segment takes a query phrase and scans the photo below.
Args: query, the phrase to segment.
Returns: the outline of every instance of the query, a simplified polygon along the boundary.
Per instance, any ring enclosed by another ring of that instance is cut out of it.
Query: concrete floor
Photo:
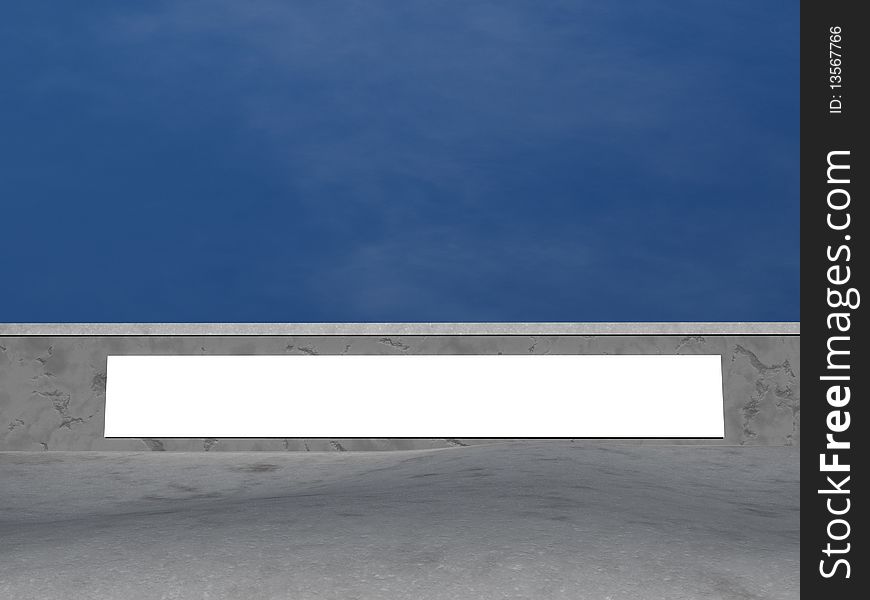
[[[633,599],[793,599],[799,597],[799,456],[797,447],[642,446],[544,440],[433,450],[368,453],[93,453],[0,453],[0,599],[135,599],[186,598],[401,599],[550,598],[612,600]]]

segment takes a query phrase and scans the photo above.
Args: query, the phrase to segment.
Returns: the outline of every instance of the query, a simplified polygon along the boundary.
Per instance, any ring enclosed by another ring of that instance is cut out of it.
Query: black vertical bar
[[[801,155],[801,348],[802,352],[801,469],[801,589],[806,598],[833,598],[844,600],[866,596],[868,588],[866,558],[868,537],[864,529],[865,497],[856,491],[870,483],[857,455],[868,453],[865,422],[870,366],[861,350],[868,343],[861,295],[866,268],[866,237],[870,235],[866,206],[868,169],[863,112],[870,109],[864,77],[869,75],[865,41],[870,33],[870,24],[858,17],[859,2],[804,0],[801,5]]]

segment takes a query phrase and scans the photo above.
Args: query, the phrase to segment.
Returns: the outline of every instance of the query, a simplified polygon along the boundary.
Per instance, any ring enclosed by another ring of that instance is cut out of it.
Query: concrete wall
[[[722,358],[726,429],[725,441],[682,441],[678,443],[721,443],[735,445],[797,445],[800,438],[800,351],[798,335],[477,335],[381,336],[377,335],[217,336],[21,336],[0,336],[0,451],[17,450],[309,450],[313,451],[374,450],[426,448],[478,443],[483,440],[429,439],[414,440],[366,439],[106,439],[102,438],[106,377],[106,357],[110,354],[401,354],[720,354]],[[636,443],[657,443],[653,439]]]

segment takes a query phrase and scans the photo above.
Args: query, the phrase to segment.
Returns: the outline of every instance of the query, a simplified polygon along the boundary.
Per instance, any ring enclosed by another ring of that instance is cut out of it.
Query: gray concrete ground
[[[634,599],[790,599],[799,598],[799,450],[795,447],[634,446],[600,442],[536,441],[428,450],[361,453],[250,453],[0,452],[0,599],[129,599],[190,598],[397,599],[550,598],[611,600]]]

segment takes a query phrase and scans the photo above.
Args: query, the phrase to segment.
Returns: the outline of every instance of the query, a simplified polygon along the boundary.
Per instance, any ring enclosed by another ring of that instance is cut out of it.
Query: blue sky
[[[669,0],[572,1],[389,0],[98,2],[33,1],[4,4],[0,18],[0,216],[2,227],[0,322],[673,321],[795,321],[799,319],[799,123],[798,2]]]

